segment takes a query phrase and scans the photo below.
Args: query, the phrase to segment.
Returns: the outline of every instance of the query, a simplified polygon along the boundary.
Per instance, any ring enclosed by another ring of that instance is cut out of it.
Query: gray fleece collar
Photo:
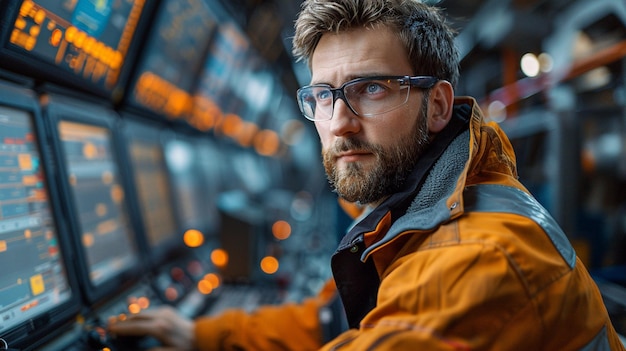
[[[450,218],[450,210],[446,204],[448,197],[453,193],[458,179],[462,172],[469,157],[469,143],[470,131],[466,130],[454,139],[435,164],[427,176],[423,185],[404,215],[396,220],[382,239],[365,250],[360,258],[364,261],[372,250],[391,241],[399,234],[408,230],[428,230],[436,227]]]

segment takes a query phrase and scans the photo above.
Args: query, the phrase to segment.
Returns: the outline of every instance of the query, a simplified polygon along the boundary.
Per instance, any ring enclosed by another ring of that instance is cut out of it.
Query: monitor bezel
[[[59,167],[58,185],[62,192],[65,213],[72,236],[73,247],[76,253],[77,261],[77,268],[87,305],[97,305],[113,297],[139,280],[145,267],[145,259],[130,212],[131,208],[128,185],[125,180],[126,176],[123,170],[125,166],[121,153],[121,146],[122,140],[119,131],[120,117],[111,109],[84,101],[79,101],[63,96],[48,94],[42,98],[42,111],[48,123],[50,132],[52,145]],[[111,152],[118,167],[118,173],[119,181],[125,192],[125,203],[128,214],[128,223],[132,232],[132,239],[136,248],[137,264],[120,271],[115,277],[110,278],[98,285],[94,285],[90,280],[87,253],[81,242],[81,225],[70,185],[66,158],[63,148],[63,143],[58,128],[61,121],[65,121],[103,128],[109,132],[111,145]]]
[[[121,102],[126,92],[135,64],[144,44],[144,38],[148,32],[157,2],[151,1],[145,1],[121,69],[116,83],[111,89],[107,89],[71,73],[45,60],[29,54],[10,43],[10,36],[21,6],[24,0],[17,1],[0,1],[0,11],[3,15],[0,20],[0,66],[4,69],[35,79],[51,87],[58,86],[65,88],[77,89],[106,99],[116,104]]]
[[[17,325],[1,334],[0,336],[11,348],[28,349],[42,344],[52,339],[71,326],[83,307],[81,294],[73,262],[74,258],[70,242],[71,238],[66,228],[67,226],[60,210],[61,202],[59,196],[59,190],[54,182],[53,170],[55,171],[47,143],[48,137],[38,101],[35,93],[31,90],[4,82],[0,82],[0,105],[24,111],[30,114],[33,128],[33,133],[37,141],[37,146],[47,192],[50,209],[53,218],[60,251],[65,268],[67,283],[71,292],[70,298],[57,306]]]
[[[128,188],[132,191],[131,198],[133,218],[142,243],[142,247],[147,258],[150,271],[154,272],[158,271],[159,267],[173,260],[186,250],[182,239],[183,235],[180,231],[180,220],[175,210],[171,210],[173,225],[176,231],[171,234],[171,238],[165,240],[156,246],[151,245],[143,216],[141,200],[135,180],[136,168],[132,159],[131,151],[133,139],[138,139],[156,144],[163,156],[163,168],[167,183],[167,193],[170,200],[174,200],[173,187],[170,173],[167,167],[164,148],[169,136],[167,124],[136,113],[125,111],[122,115],[121,132],[125,139],[123,155],[127,173]]]

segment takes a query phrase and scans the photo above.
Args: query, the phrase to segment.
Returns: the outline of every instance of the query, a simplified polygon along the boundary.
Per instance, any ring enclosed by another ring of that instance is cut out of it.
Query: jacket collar
[[[439,133],[432,143],[418,161],[415,168],[407,179],[402,189],[385,200],[364,218],[350,229],[339,244],[338,251],[351,247],[365,240],[366,232],[368,237],[366,242],[367,246],[380,241],[388,230],[379,230],[382,222],[388,221],[389,225],[405,214],[410,207],[424,183],[429,173],[437,161],[444,153],[452,141],[458,137],[463,131],[467,130],[468,122],[472,116],[473,99],[455,101],[454,113],[449,124],[443,131]],[[370,247],[362,256],[362,260],[366,259],[367,254],[374,247]]]

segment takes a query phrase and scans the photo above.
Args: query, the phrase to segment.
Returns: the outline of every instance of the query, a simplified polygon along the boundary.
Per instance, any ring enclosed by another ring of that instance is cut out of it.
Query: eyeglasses
[[[395,110],[405,104],[408,100],[411,87],[426,89],[432,88],[439,79],[431,76],[377,76],[360,78],[346,82],[338,88],[333,88],[327,84],[320,84],[305,86],[297,90],[297,99],[301,111],[306,118],[312,121],[331,120],[336,99],[342,99],[354,114],[364,117],[371,117]]]

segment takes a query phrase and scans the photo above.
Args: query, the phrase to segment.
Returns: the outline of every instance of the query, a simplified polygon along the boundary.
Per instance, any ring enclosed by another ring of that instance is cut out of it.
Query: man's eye
[[[369,94],[378,93],[382,91],[383,91],[383,87],[379,84],[374,82],[370,83],[366,86],[365,92]]]
[[[358,84],[355,84],[347,89],[347,93],[353,96],[368,96],[373,97],[373,95],[378,95],[383,93],[389,90],[385,84],[380,81],[364,81],[362,82],[358,82]]]
[[[328,90],[322,90],[317,93],[317,99],[320,100],[324,100],[332,98],[332,95],[330,91]]]

